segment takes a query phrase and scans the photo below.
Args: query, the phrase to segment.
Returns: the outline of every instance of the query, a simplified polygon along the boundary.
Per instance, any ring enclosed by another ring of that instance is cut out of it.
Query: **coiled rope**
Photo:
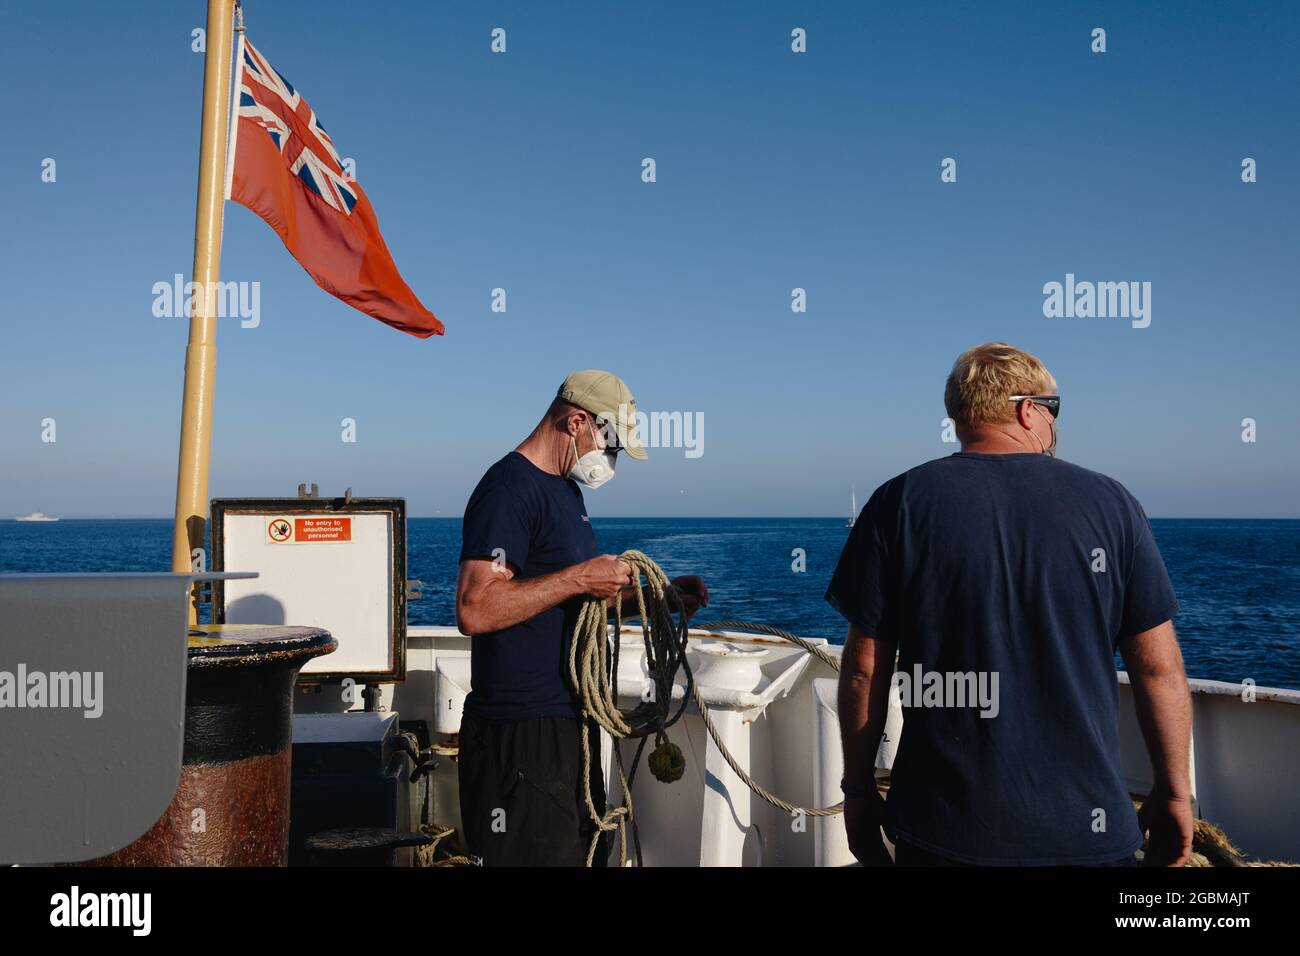
[[[618,709],[613,676],[617,674],[619,650],[616,638],[611,662],[606,602],[593,598],[582,603],[570,647],[570,678],[582,708],[583,787],[590,818],[596,827],[585,862],[591,867],[602,832],[619,831],[619,863],[627,863],[627,825],[631,823],[639,863],[641,855],[633,814],[631,784],[647,739],[653,734],[657,745],[648,762],[655,776],[667,783],[680,778],[686,765],[679,748],[669,740],[665,731],[681,718],[689,702],[694,698],[709,735],[733,772],[760,798],[789,813],[818,817],[842,813],[843,803],[823,808],[803,808],[781,799],[757,784],[740,766],[724,744],[695,685],[687,659],[688,626],[681,599],[658,564],[642,552],[631,549],[618,556],[631,567],[645,651],[645,663],[653,691],[629,712]],[[625,772],[620,747],[614,746],[623,804],[598,813],[591,792],[591,751],[586,728],[590,719],[616,739],[640,738],[630,771]],[[802,648],[838,672],[840,662],[815,644],[775,627],[737,621],[723,621],[710,623],[708,629],[753,631],[778,638]],[[672,713],[672,690],[679,669],[686,684],[680,706]],[[614,600],[616,637],[622,630],[622,594]],[[643,576],[650,593],[648,599],[641,583]]]
[[[656,735],[658,761],[653,766],[673,763],[666,729],[679,719],[688,704],[694,684],[687,658],[687,627],[683,604],[660,567],[644,553],[630,549],[619,557],[631,567],[642,631],[647,669],[653,684],[653,692],[630,712],[619,710],[610,676],[617,673],[618,645],[616,641],[611,663],[606,603],[599,599],[590,599],[581,606],[570,648],[570,678],[582,706],[583,787],[589,815],[596,827],[585,862],[591,867],[602,832],[619,831],[620,866],[627,862],[627,824],[632,818],[631,782],[648,736]],[[585,728],[590,719],[616,739],[641,738],[629,772],[625,772],[619,747],[614,748],[624,804],[598,813],[592,796],[590,740]],[[674,676],[681,668],[689,688],[675,714],[670,714]],[[621,632],[622,603],[621,594],[615,600],[616,635]],[[651,592],[648,605],[641,583],[643,575]]]

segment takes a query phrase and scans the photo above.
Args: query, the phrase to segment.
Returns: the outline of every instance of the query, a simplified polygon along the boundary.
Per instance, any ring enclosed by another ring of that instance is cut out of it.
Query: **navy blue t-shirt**
[[[1172,620],[1179,607],[1145,513],[1124,487],[1108,477],[1042,454],[986,454],[962,452],[914,468],[877,488],[854,526],[825,597],[865,635],[897,644],[904,687],[937,687],[935,672],[954,690],[945,697],[904,696],[904,726],[893,765],[886,828],[923,849],[968,863],[1041,865],[1103,863],[1131,854],[1143,843],[1121,768],[1118,726],[1118,685],[1113,655],[1120,640]],[[984,675],[987,706],[956,697],[956,688],[974,686],[947,675]]]
[[[505,560],[512,568],[515,581],[534,578],[580,563],[597,555],[596,540],[587,516],[580,488],[573,480],[543,471],[518,452],[511,452],[487,470],[472,494],[464,515],[461,559]],[[471,691],[465,702],[465,713],[477,718],[499,721],[551,716],[576,717],[579,712],[568,682],[568,650],[581,599],[575,599],[511,627],[473,637],[471,644]]]

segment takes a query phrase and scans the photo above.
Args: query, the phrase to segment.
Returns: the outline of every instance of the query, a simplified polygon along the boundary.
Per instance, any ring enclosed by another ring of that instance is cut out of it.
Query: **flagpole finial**
[[[241,0],[235,0],[234,10],[235,20],[235,32],[241,34],[245,32],[242,3]]]

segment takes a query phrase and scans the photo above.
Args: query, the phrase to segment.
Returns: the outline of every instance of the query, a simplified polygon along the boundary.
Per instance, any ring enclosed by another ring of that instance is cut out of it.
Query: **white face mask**
[[[610,480],[614,476],[617,451],[612,449],[601,450],[593,447],[593,450],[577,458],[567,477],[588,487],[595,488]],[[571,443],[577,457],[576,441],[570,436]]]

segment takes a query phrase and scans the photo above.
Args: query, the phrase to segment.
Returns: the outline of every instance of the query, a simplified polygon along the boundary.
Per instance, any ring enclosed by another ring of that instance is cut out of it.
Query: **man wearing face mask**
[[[596,488],[614,477],[620,451],[639,461],[648,457],[636,431],[636,406],[627,384],[608,371],[586,370],[569,374],[533,432],[485,473],[471,496],[465,513],[456,600],[457,624],[471,638],[471,691],[466,700],[460,734],[459,772],[463,838],[472,857],[482,865],[583,865],[593,830],[581,778],[581,733],[588,732],[593,753],[599,753],[599,734],[580,725],[578,706],[568,682],[568,649],[580,605],[586,598],[633,600],[630,566],[613,555],[600,555],[583,501],[582,486]],[[689,615],[707,603],[707,589],[699,578],[687,575],[673,582]],[[604,812],[604,786],[595,760],[590,788],[599,812]],[[602,866],[607,854],[599,847],[595,859]]]
[[[962,353],[948,378],[944,400],[962,451],[916,467],[879,487],[851,531],[825,598],[850,622],[840,674],[839,711],[845,763],[845,825],[854,855],[867,864],[888,863],[881,828],[895,841],[894,861],[901,865],[1131,865],[1147,831],[1146,865],[1180,865],[1189,857],[1192,833],[1189,769],[1190,697],[1172,621],[1179,606],[1143,508],[1118,481],[1055,458],[1061,401],[1054,378],[1036,357],[1004,343],[988,343]],[[1123,656],[1155,782],[1139,817],[1133,811],[1120,758],[1115,650]],[[902,698],[904,718],[887,802],[877,794],[873,768],[885,722],[896,654],[910,693]],[[941,677],[940,693],[920,692],[928,674]],[[977,693],[966,675],[972,675],[992,694]]]

